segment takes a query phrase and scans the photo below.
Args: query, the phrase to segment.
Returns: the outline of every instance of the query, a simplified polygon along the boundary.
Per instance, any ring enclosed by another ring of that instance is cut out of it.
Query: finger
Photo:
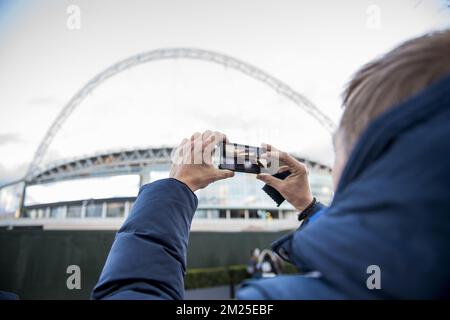
[[[278,160],[278,163],[283,163],[283,165],[286,165],[292,169],[302,171],[306,171],[306,168],[304,164],[300,162],[290,155],[288,153],[280,151],[269,151],[265,156],[269,159],[271,159],[273,163],[275,161],[273,160]]]
[[[176,148],[176,152],[177,154],[182,155],[182,152],[183,148],[190,140],[186,138],[184,138],[178,145]]]
[[[223,133],[218,131],[215,131],[213,134],[217,137],[218,141],[218,142],[222,143],[221,142],[229,143],[228,137]]]
[[[172,162],[176,164],[180,164],[182,160],[183,154],[183,148],[187,141],[189,141],[188,139],[184,138],[178,145],[177,147],[172,149],[171,156]]]
[[[205,163],[209,165],[210,164],[212,164],[212,157],[214,153],[215,147],[224,141],[224,135],[218,132],[211,132],[208,138],[209,139],[204,140],[202,148],[203,148],[203,158]]]
[[[202,148],[204,149],[210,145],[215,139],[215,137],[214,132],[208,130],[204,132],[202,136]]]
[[[234,172],[230,170],[225,170],[217,169],[217,176],[216,174],[217,180],[220,180],[232,177],[234,176]]]
[[[209,138],[204,145],[204,149],[205,148],[211,145],[215,146],[218,145],[224,141],[227,141],[225,134],[221,133],[216,131],[211,134]]]
[[[227,143],[229,142],[228,139],[225,134],[217,131],[216,131],[213,133],[218,144],[219,143],[220,143],[224,141]]]
[[[199,132],[195,132],[191,137],[191,150],[194,150],[194,146],[198,145],[198,144],[200,140],[200,147],[201,145],[201,140],[202,134]]]
[[[197,139],[198,137],[202,135],[200,132],[197,131],[193,133],[191,137],[191,140]]]
[[[267,160],[266,168],[271,168],[275,167],[278,168],[279,166],[279,160],[277,152],[279,151],[272,146],[268,144],[263,144],[263,152],[260,156],[261,159],[263,159]]]
[[[213,133],[211,130],[207,130],[203,132],[202,135],[202,140],[204,143],[209,140],[210,136],[211,137]]]
[[[202,134],[198,132],[195,132],[191,137],[190,147],[191,151],[191,163],[194,164],[202,164],[203,161],[202,156],[203,143],[202,138]]]
[[[185,139],[188,140],[181,146],[181,150],[180,152],[182,156],[183,165],[184,164],[192,164],[194,159],[193,158],[193,153],[192,146],[193,142],[189,139]]]
[[[263,150],[264,148],[267,151],[279,151],[278,149],[274,147],[270,144],[266,143],[262,143]]]
[[[281,166],[277,171],[277,173],[279,173],[289,170],[289,166]]]
[[[257,175],[256,178],[273,187],[278,190],[280,190],[282,186],[282,180],[272,176],[271,175],[266,173],[262,173]]]
[[[292,156],[285,152],[280,152],[280,154],[279,156],[281,161],[283,162],[287,165],[295,170],[299,173],[307,173],[307,168],[305,164],[299,161]]]
[[[197,137],[201,137],[201,133],[197,132],[195,132],[191,137],[191,141],[193,141],[197,139],[199,138]]]
[[[293,166],[294,167],[299,165],[297,164],[301,163],[295,159],[286,152],[279,151],[278,154],[279,159],[285,163],[289,166]]]
[[[179,146],[181,146],[188,142],[190,140],[187,138],[183,138],[181,142],[180,141]]]
[[[190,140],[186,138],[184,138],[180,143],[178,147],[177,148],[179,155],[181,156],[183,155],[183,151],[184,147],[188,144]]]
[[[203,143],[203,157],[204,161],[207,165],[211,165],[212,163],[212,158],[215,150],[216,144],[214,135],[211,135],[206,142]]]

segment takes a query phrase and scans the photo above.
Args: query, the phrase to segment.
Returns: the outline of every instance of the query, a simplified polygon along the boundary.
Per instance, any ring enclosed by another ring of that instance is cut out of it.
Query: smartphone
[[[228,143],[224,141],[219,146],[220,150],[219,151],[219,169],[225,169],[237,172],[250,173],[255,174],[259,174],[266,167],[266,163],[265,159],[260,159],[261,154],[265,153],[265,148],[251,146],[233,143]]]

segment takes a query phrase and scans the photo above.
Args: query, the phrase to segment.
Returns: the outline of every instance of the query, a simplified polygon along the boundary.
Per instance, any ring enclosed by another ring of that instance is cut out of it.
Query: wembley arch
[[[84,99],[105,81],[119,73],[133,67],[146,63],[159,60],[176,59],[190,59],[203,61],[218,64],[238,71],[250,77],[263,83],[291,101],[313,117],[323,127],[330,133],[335,130],[335,124],[329,117],[314,105],[311,101],[282,81],[262,70],[248,63],[228,55],[212,51],[194,48],[163,48],[137,54],[117,62],[98,74],[83,86],[68,102],[63,108],[47,131],[39,145],[30,164],[25,177],[25,182],[30,182],[39,173],[42,162],[47,151],[55,136],[76,108],[82,103]]]

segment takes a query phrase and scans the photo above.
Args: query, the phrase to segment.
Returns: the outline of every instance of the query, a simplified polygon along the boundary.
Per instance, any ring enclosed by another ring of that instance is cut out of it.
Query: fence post
[[[235,299],[235,275],[232,269],[228,268],[229,277],[230,281],[230,299]]]

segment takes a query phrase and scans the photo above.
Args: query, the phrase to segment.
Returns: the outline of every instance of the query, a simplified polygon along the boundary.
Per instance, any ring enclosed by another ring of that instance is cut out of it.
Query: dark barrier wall
[[[101,271],[115,235],[115,231],[44,231],[40,229],[23,229],[19,228],[11,230],[0,229],[0,290],[14,292],[22,299],[87,299]],[[246,263],[252,249],[256,247],[265,248],[269,247],[269,243],[287,232],[193,232],[190,237],[188,255],[188,268],[204,268]],[[81,269],[81,290],[67,290],[66,281],[70,274],[65,273],[68,265],[78,265]]]

